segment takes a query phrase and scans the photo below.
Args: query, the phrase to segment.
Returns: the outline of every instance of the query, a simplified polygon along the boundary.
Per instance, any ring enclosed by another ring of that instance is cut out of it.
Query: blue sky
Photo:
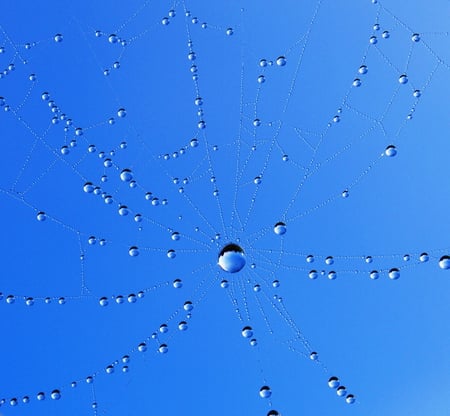
[[[329,1],[230,2],[180,1],[170,2],[132,1],[126,3],[92,2],[4,5],[0,22],[0,122],[3,146],[0,188],[3,266],[0,308],[4,336],[0,348],[3,358],[0,382],[1,415],[112,415],[156,413],[166,415],[267,415],[272,410],[283,414],[416,415],[449,413],[449,272],[438,267],[440,257],[450,254],[448,215],[448,106],[450,61],[448,29],[449,3],[441,0],[430,6],[397,1],[336,3]],[[229,243],[241,246],[247,262],[241,271],[229,274],[217,266],[218,254]],[[334,375],[357,400],[351,405],[326,383]],[[286,233],[278,236],[272,229],[280,221],[286,224]],[[269,385],[273,396],[261,399],[259,390]],[[395,145],[396,155],[390,158],[386,147]],[[254,332],[248,339],[242,335],[245,326]],[[125,181],[120,178],[124,168],[132,172]],[[368,277],[377,270],[379,279]]]

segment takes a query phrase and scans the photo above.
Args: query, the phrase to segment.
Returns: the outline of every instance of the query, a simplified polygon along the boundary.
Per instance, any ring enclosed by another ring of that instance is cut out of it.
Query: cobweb
[[[443,270],[450,268],[448,209],[448,108],[450,60],[447,1],[429,7],[395,2],[278,1],[274,2],[134,1],[4,5],[0,25],[0,91],[3,173],[0,181],[3,273],[0,298],[3,331],[0,391],[1,415],[56,415],[188,414],[243,415],[332,414],[443,414],[449,411],[448,275]],[[246,263],[240,271],[231,274],[218,266],[218,256],[229,243]]]

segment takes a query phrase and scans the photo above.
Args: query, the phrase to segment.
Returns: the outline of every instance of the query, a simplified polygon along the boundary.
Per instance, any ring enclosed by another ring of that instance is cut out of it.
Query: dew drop
[[[274,229],[273,230],[276,235],[283,235],[286,233],[287,229],[286,224],[283,222],[278,222],[274,225]]]
[[[393,157],[397,155],[397,150],[395,146],[394,145],[390,145],[386,147],[385,152],[384,152],[386,156],[391,157]]]
[[[270,387],[268,386],[262,386],[260,389],[259,394],[261,398],[267,398],[271,397],[272,393]]]
[[[242,248],[236,244],[230,243],[223,247],[218,256],[218,264],[223,271],[231,273],[235,273],[240,271],[245,265],[246,261],[244,252]]]
[[[56,389],[51,392],[51,399],[55,400],[59,400],[61,398],[61,394],[59,390]]]
[[[445,255],[441,257],[439,261],[439,267],[444,270],[446,270],[450,269],[450,256],[446,255]]]
[[[46,216],[45,212],[41,211],[39,212],[38,212],[36,217],[38,221],[42,221],[41,222],[46,220],[47,216]]]
[[[415,33],[411,36],[411,40],[414,42],[419,42],[420,40],[420,34],[416,33]]]
[[[131,247],[130,247],[128,252],[131,257],[135,257],[139,255],[139,252],[138,247],[134,246],[133,246]]]
[[[176,253],[175,250],[171,249],[167,251],[167,257],[170,259],[174,259],[176,257]]]
[[[383,31],[382,36],[383,39],[387,39],[391,36],[390,35],[389,31],[385,30],[387,31]]]
[[[397,280],[400,276],[400,272],[398,268],[392,268],[389,270],[388,277],[392,280]]]
[[[62,42],[63,40],[63,35],[61,34],[56,34],[54,37],[54,41],[58,43]]]
[[[339,387],[340,383],[338,377],[334,376],[333,376],[329,378],[328,382],[328,386],[331,388],[335,388]]]
[[[313,361],[319,360],[318,359],[318,353],[314,351],[312,353],[311,351],[309,358]]]
[[[336,394],[341,397],[346,395],[347,393],[346,387],[342,386],[339,386],[336,391]]]
[[[406,74],[403,74],[399,77],[398,82],[403,85],[407,83],[408,83],[408,78]]]
[[[285,66],[287,62],[285,57],[283,56],[279,56],[276,61],[277,66]]]
[[[424,252],[422,253],[421,253],[419,257],[419,261],[423,263],[428,261],[429,260],[429,256],[428,253]]]
[[[123,108],[119,109],[117,112],[117,116],[120,118],[124,118],[127,114],[126,110]]]
[[[242,330],[242,336],[245,338],[251,338],[253,335],[253,331],[251,327],[249,326],[245,326]]]
[[[375,270],[371,271],[369,275],[370,279],[375,280],[379,278],[379,272]]]
[[[347,404],[352,404],[355,402],[355,398],[354,395],[350,394],[347,395],[345,400]]]
[[[124,182],[129,182],[133,179],[133,175],[131,170],[129,169],[123,169],[120,174],[120,179]]]
[[[233,33],[234,33],[232,28],[227,28],[226,31],[226,35],[229,36],[233,35]]]

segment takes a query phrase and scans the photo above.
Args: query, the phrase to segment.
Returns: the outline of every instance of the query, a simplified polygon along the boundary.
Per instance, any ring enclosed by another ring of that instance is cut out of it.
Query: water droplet
[[[229,36],[233,35],[233,33],[234,33],[232,28],[227,28],[226,31],[226,35]]]
[[[279,412],[275,410],[270,410],[267,414],[267,416],[281,416]]]
[[[400,272],[398,268],[391,268],[389,271],[388,276],[391,280],[395,280],[399,278],[400,276]]]
[[[312,255],[308,255],[306,258],[306,262],[309,263],[313,263],[314,261],[314,256]]]
[[[310,356],[309,356],[312,361],[314,361],[318,360],[318,353],[313,351],[313,352],[310,353]]]
[[[27,306],[31,306],[34,305],[34,299],[32,297],[28,297],[25,302]]]
[[[336,394],[341,397],[346,395],[347,393],[346,387],[342,386],[339,386],[336,391]]]
[[[183,286],[182,281],[181,279],[175,279],[173,282],[173,287],[177,289],[181,288]]]
[[[158,352],[162,354],[164,354],[168,352],[168,346],[165,344],[161,344],[158,349]]]
[[[10,406],[15,406],[19,403],[18,402],[17,398],[13,398],[11,399],[10,400]]]
[[[135,294],[129,294],[127,298],[128,303],[135,303],[137,300],[137,298]]]
[[[373,270],[372,272],[371,270],[369,277],[373,280],[375,280],[379,278],[379,272],[375,270]]]
[[[260,389],[259,394],[261,398],[267,398],[271,397],[272,393],[270,387],[268,386],[262,386]]]
[[[337,273],[334,271],[330,271],[328,274],[328,279],[331,280],[335,280],[337,276]]]
[[[332,265],[334,262],[334,260],[332,256],[329,256],[325,258],[325,263],[328,265]]]
[[[242,330],[242,336],[245,338],[251,338],[253,335],[253,331],[251,327],[249,326],[245,326]]]
[[[313,279],[317,279],[318,275],[318,272],[315,270],[311,270],[308,275],[310,279],[315,280]]]
[[[334,376],[333,376],[329,378],[328,382],[328,386],[331,388],[335,388],[339,387],[340,383],[338,377]]]
[[[45,393],[43,392],[39,392],[36,397],[37,397],[37,400],[41,401],[45,400]]]
[[[63,35],[61,34],[56,34],[54,37],[54,41],[58,43],[63,41]]]
[[[439,261],[439,267],[444,270],[446,270],[450,269],[450,256],[446,255],[445,255],[441,257]]]
[[[219,254],[218,259],[218,264],[222,269],[223,271],[231,273],[239,272],[245,265],[246,261],[244,252],[242,248],[236,244],[230,243],[223,247]]]
[[[168,328],[167,324],[161,324],[159,328],[159,332],[162,333],[166,333],[168,332]]]
[[[147,347],[146,343],[142,342],[144,343],[140,343],[137,348],[139,352],[143,352],[147,351]]]
[[[170,21],[168,17],[164,17],[161,22],[163,26],[164,25],[168,25],[170,22]]]
[[[175,250],[171,249],[167,251],[167,257],[170,259],[174,259],[176,257],[176,253]]]
[[[108,39],[109,43],[113,44],[116,43],[117,43],[118,39],[117,35],[113,34],[109,35]]]
[[[59,390],[56,389],[51,392],[51,399],[55,400],[59,400],[61,398],[61,394]]]
[[[279,66],[285,66],[287,62],[285,57],[283,56],[279,56],[276,61],[276,64]]]
[[[117,112],[117,116],[120,118],[124,118],[127,114],[126,110],[123,108],[119,109]]]
[[[407,83],[408,82],[408,78],[406,74],[403,74],[399,77],[398,82],[403,85]]]
[[[411,36],[411,40],[414,42],[419,42],[420,40],[420,34],[416,33],[415,33]]]
[[[424,252],[422,253],[421,253],[419,257],[419,261],[423,263],[428,261],[429,260],[429,256],[428,253]]]
[[[198,122],[198,128],[201,129],[205,129],[206,127],[206,122],[202,120]]]
[[[371,36],[369,39],[369,43],[372,44],[376,44],[377,42],[377,37],[375,36]]]
[[[107,306],[108,304],[109,303],[107,298],[105,297],[101,297],[99,300],[100,307],[101,306]]]
[[[45,221],[47,217],[45,213],[46,212],[41,211],[39,212],[38,212],[36,217],[38,221]]]
[[[342,192],[341,196],[344,198],[348,198],[349,197],[349,193],[348,189],[346,189]]]
[[[397,150],[395,146],[394,145],[390,145],[386,147],[385,151],[385,155],[389,157],[393,157],[397,155]]]
[[[220,284],[221,288],[225,288],[224,289],[229,287],[229,282],[226,280],[222,280]]]
[[[408,254],[406,254],[403,256],[403,260],[406,262],[408,262],[410,259],[410,255]]]
[[[261,123],[260,119],[257,118],[253,120],[253,126],[258,127],[262,124]]]
[[[264,75],[260,75],[259,77],[258,75],[257,81],[259,84],[263,84],[265,81],[265,77]]]
[[[128,252],[131,257],[135,257],[139,255],[139,252],[138,247],[134,246],[133,246],[131,247],[130,247]]]
[[[361,80],[359,78],[355,78],[352,84],[354,88],[355,87],[360,87],[361,85]]]
[[[8,295],[6,298],[6,303],[11,304],[12,304],[15,302],[15,298],[14,295]]]
[[[416,90],[413,92],[413,96],[416,98],[419,98],[421,96],[421,92],[420,90]]]
[[[355,398],[354,395],[350,394],[347,395],[345,400],[347,404],[352,404],[355,402]]]
[[[25,396],[22,398],[22,402],[25,404],[29,403],[30,399],[29,396]]]
[[[376,31],[380,30],[380,25],[377,23],[373,25],[373,30]]]
[[[361,65],[358,70],[358,73],[361,74],[366,74],[368,71],[368,67],[365,65]]]
[[[278,280],[274,280],[272,283],[272,287],[277,288],[280,286],[280,282]]]
[[[184,310],[189,312],[193,310],[193,305],[191,301],[186,301],[183,306]]]
[[[283,222],[277,222],[275,225],[273,230],[276,235],[283,235],[286,233],[287,229],[286,224]]]
[[[187,322],[183,321],[181,321],[178,325],[178,329],[181,331],[186,331],[188,329],[188,325]]]
[[[385,30],[387,31],[383,31],[382,36],[382,38],[387,39],[391,36],[390,35],[389,31]]]
[[[127,216],[129,213],[128,207],[124,205],[123,205],[119,207],[118,211],[119,215],[123,216]]]

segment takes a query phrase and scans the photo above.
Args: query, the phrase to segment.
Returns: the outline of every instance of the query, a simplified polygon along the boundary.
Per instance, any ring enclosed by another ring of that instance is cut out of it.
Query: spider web
[[[0,27],[2,158],[4,168],[1,181],[4,278],[1,287],[5,341],[2,346],[4,374],[0,381],[1,414],[122,414],[152,412],[166,414],[285,414],[306,411],[324,414],[337,411],[392,414],[405,409],[437,412],[437,406],[416,399],[424,393],[448,411],[444,390],[449,388],[446,332],[448,277],[439,268],[448,253],[446,140],[449,62],[444,3],[434,10],[376,2],[337,4],[323,0],[295,3],[283,0],[275,5],[232,1],[220,5],[198,1],[152,2],[58,4],[54,10],[41,5],[7,6]],[[237,274],[226,273],[217,266],[218,254],[227,243],[239,244],[245,252],[246,266]],[[327,381],[335,375],[347,391],[327,387]],[[270,386],[272,397],[259,397],[262,386]],[[273,227],[281,221],[287,232],[278,236]]]

